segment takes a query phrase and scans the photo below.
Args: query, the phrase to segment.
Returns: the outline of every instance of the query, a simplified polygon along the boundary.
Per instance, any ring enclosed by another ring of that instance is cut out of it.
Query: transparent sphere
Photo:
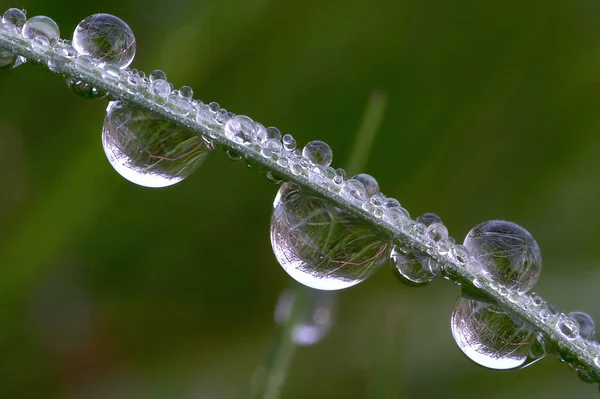
[[[205,159],[209,151],[209,147],[203,139],[196,134],[170,122],[166,122],[155,115],[146,111],[135,108],[122,101],[114,101],[109,103],[103,127],[102,136],[103,147],[109,161],[116,171],[129,181],[145,187],[165,187],[179,182],[194,172]]]
[[[571,318],[577,321],[579,325],[579,334],[583,339],[587,339],[591,337],[595,334],[595,324],[592,318],[587,314],[583,312],[572,312],[567,315]]]
[[[309,142],[305,145],[302,151],[302,156],[306,158],[313,163],[318,165],[329,166],[331,163],[333,158],[333,154],[331,149],[329,145],[322,141],[317,140]]]
[[[535,333],[527,324],[515,315],[510,314],[495,303],[471,297],[463,292],[459,297],[451,318],[451,329],[454,340],[466,356],[479,365],[493,369],[511,369],[519,367],[526,363],[530,354],[530,349],[535,340]]]
[[[21,29],[27,20],[26,15],[21,9],[15,8],[10,8],[3,14],[2,21],[3,23],[15,26],[16,28]]]
[[[370,175],[366,174],[358,174],[351,178],[358,181],[359,181],[363,184],[366,194],[366,195],[370,197],[379,192],[379,187],[378,183],[375,178]]]
[[[494,220],[483,223],[475,227],[469,232],[464,241],[464,245],[471,256],[468,266],[478,269],[494,280],[512,290],[524,293],[535,285],[541,273],[542,263],[540,249],[531,234],[518,225],[511,222]]]
[[[129,26],[118,17],[108,14],[93,14],[81,21],[74,31],[72,43],[74,47],[79,54],[92,56],[101,66],[105,64],[113,64],[123,69],[130,65],[134,58],[136,50],[136,41],[133,33]]]
[[[441,273],[441,267],[435,260],[427,256],[423,253],[419,251],[406,249],[394,246],[391,253],[390,260],[391,269],[396,277],[402,282],[411,286],[420,286],[425,285],[435,280]]]
[[[388,261],[391,247],[381,235],[376,232],[366,223],[337,207],[332,202],[318,197],[309,192],[304,192],[293,183],[283,183],[275,199],[270,233],[272,248],[277,259],[286,272],[297,281],[309,287],[324,290],[334,290],[346,288],[362,282]]]
[[[226,122],[224,130],[225,135],[229,138],[236,142],[240,143],[245,144],[249,143],[254,140],[255,132],[255,124],[253,120],[246,116],[241,115],[237,115]]]
[[[441,218],[437,215],[433,213],[424,213],[423,215],[419,216],[416,220],[417,223],[421,223],[426,227],[436,223],[440,223],[441,224],[442,222]]]
[[[34,39],[35,37],[40,36],[47,38],[50,43],[56,42],[60,37],[60,31],[58,26],[51,18],[44,16],[34,16],[25,22],[22,29],[22,34],[26,37],[30,39]]]

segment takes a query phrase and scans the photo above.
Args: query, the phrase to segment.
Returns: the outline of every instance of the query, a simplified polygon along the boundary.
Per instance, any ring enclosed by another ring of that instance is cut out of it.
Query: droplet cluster
[[[474,362],[493,369],[522,368],[554,352],[586,381],[599,381],[600,377],[592,370],[574,360],[569,349],[549,346],[543,332],[538,331],[511,310],[511,303],[525,304],[538,321],[592,359],[600,369],[600,346],[596,340],[594,321],[584,312],[562,313],[535,294],[527,295],[541,275],[540,248],[529,232],[514,223],[494,220],[475,226],[461,244],[457,244],[438,215],[426,213],[413,220],[397,199],[384,196],[375,177],[362,173],[349,177],[344,170],[332,168],[333,152],[327,143],[315,139],[300,148],[295,138],[274,127],[266,127],[246,116],[233,114],[214,102],[206,104],[195,98],[193,90],[187,86],[176,88],[161,69],[148,74],[130,67],[136,52],[136,39],[130,27],[123,20],[108,14],[95,14],[81,21],[70,40],[61,40],[59,26],[45,15],[27,18],[24,10],[12,8],[3,14],[0,29],[3,33],[27,39],[32,50],[42,55],[50,51],[72,61],[82,71],[99,71],[103,84],[68,77],[66,83],[75,94],[88,99],[104,98],[108,93],[94,86],[116,87],[133,98],[150,99],[161,107],[153,112],[137,108],[124,100],[110,101],[102,131],[102,143],[109,162],[127,180],[146,187],[164,187],[180,182],[195,171],[213,148],[223,146],[232,160],[245,162],[280,187],[274,202],[270,233],[275,258],[290,276],[304,285],[322,290],[344,289],[364,281],[384,264],[390,264],[393,272],[402,282],[411,285],[426,285],[440,276],[448,277],[447,262],[462,267],[471,278],[471,284],[463,287],[451,317],[452,334],[460,349]],[[298,320],[292,339],[299,345],[310,345],[320,340],[331,327],[331,295],[312,296],[302,320]],[[23,57],[0,48],[0,70],[13,68],[25,62]],[[378,222],[392,227],[395,236],[389,237],[376,227]],[[283,308],[296,299],[284,294],[279,302]],[[304,187],[285,180],[291,173]],[[60,66],[49,60],[46,66],[55,72]],[[165,114],[176,116],[177,124],[166,120]],[[278,323],[290,316],[279,312]],[[375,223],[367,223],[360,213]],[[486,297],[485,290],[497,299]]]

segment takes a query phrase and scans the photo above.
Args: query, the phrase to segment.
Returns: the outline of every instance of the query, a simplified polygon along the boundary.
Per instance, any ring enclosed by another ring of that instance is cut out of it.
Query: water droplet
[[[371,197],[373,195],[379,191],[379,186],[376,180],[371,176],[367,174],[359,174],[352,177],[352,179],[360,181],[363,185],[365,189],[367,196]]]
[[[305,145],[302,151],[302,155],[312,163],[327,166],[331,164],[333,158],[333,154],[331,149],[329,145],[321,140],[315,140],[310,142]]]
[[[93,65],[93,60],[91,56],[83,55],[77,57],[75,63],[85,68],[92,69],[94,64]]]
[[[153,91],[160,97],[164,99],[168,99],[170,95],[171,91],[171,85],[165,80],[159,79],[155,79],[151,81],[151,86]]]
[[[523,365],[527,360],[530,348],[535,338],[535,334],[524,321],[504,310],[495,303],[472,297],[463,292],[459,297],[451,317],[451,328],[454,339],[464,354],[477,364],[494,369],[512,369]]]
[[[534,286],[540,275],[542,266],[540,250],[535,240],[525,229],[511,222],[493,220],[483,223],[473,228],[465,239],[464,244],[472,256],[469,262],[474,262],[478,268],[490,278],[496,280],[509,289],[521,292],[525,292]]]
[[[336,302],[333,293],[328,291],[309,290],[300,288],[285,290],[279,298],[275,312],[275,321],[279,324],[288,323],[293,316],[290,337],[295,344],[301,346],[306,346],[313,345],[322,340],[328,333],[333,325],[336,311]]]
[[[557,322],[557,327],[560,332],[563,336],[569,340],[572,340],[578,337],[580,332],[579,330],[579,326],[578,322],[574,319],[569,317],[561,317]]]
[[[410,220],[410,216],[408,212],[405,208],[398,206],[394,207],[388,208],[385,211],[385,216],[388,221],[393,225],[397,227],[404,225]]]
[[[184,86],[180,88],[179,91],[180,96],[186,99],[191,100],[193,97],[193,90],[191,87],[187,86]]]
[[[420,286],[428,284],[437,278],[441,272],[441,267],[434,259],[419,251],[400,247],[396,245],[392,250],[390,258],[392,271],[397,278],[402,282],[412,286]]]
[[[129,26],[119,18],[113,15],[100,13],[89,16],[79,23],[74,32],[73,37],[73,46],[79,54],[89,55],[93,57],[100,66],[107,64],[113,64],[123,69],[130,65],[134,58],[136,50],[136,41],[133,33]]]
[[[149,78],[148,76],[150,82],[153,82],[157,80],[161,80],[166,81],[167,79],[167,77],[165,73],[161,70],[154,70],[149,74]]]
[[[102,140],[105,152],[111,164],[119,174],[131,182],[148,187],[165,187],[181,181],[193,173],[204,160],[209,152],[209,147],[203,139],[196,134],[170,122],[166,122],[155,115],[146,111],[135,108],[122,101],[114,101],[109,104],[103,128]]]
[[[267,127],[266,129],[267,135],[267,139],[273,139],[277,141],[280,141],[282,137],[281,133],[278,128],[274,127]]]
[[[271,242],[276,258],[287,273],[299,282],[310,287],[323,290],[335,290],[350,287],[366,279],[388,260],[391,247],[370,225],[339,208],[334,203],[307,192],[302,192],[298,186],[290,183],[283,183],[274,201],[274,209],[271,225]]]
[[[27,19],[25,14],[22,9],[14,8],[10,8],[3,14],[2,21],[4,24],[8,24],[13,26],[20,30],[25,23]]]
[[[539,307],[546,306],[546,301],[540,296],[535,293],[532,293],[531,296],[531,300],[532,304],[536,307]]]
[[[441,223],[433,223],[427,227],[425,232],[425,236],[434,241],[437,242],[446,240],[448,237],[448,231],[446,227]]]
[[[210,102],[212,103],[209,103],[208,107],[211,112],[216,113],[220,108],[220,107],[219,103],[215,102]],[[165,78],[166,80],[166,77]]]
[[[71,78],[67,78],[66,83],[70,90],[74,93],[83,98],[88,99],[97,99],[105,97],[106,93],[78,79]]]
[[[593,319],[587,314],[583,312],[572,312],[567,315],[571,318],[577,321],[579,325],[579,334],[583,339],[587,339],[593,336],[595,332],[595,325]]]
[[[467,263],[469,258],[469,254],[468,250],[465,246],[461,245],[455,245],[452,250],[453,254],[457,261],[463,264]]]
[[[121,76],[119,67],[113,64],[105,64],[102,76],[104,79],[109,81],[116,82],[120,80]]]
[[[360,181],[352,179],[348,179],[344,184],[341,192],[345,199],[352,203],[359,205],[366,201],[367,197],[366,191],[363,185]]]
[[[424,213],[423,215],[419,216],[416,220],[417,223],[420,223],[427,227],[435,223],[442,223],[442,221],[440,217],[433,213]]]
[[[42,36],[46,38],[52,44],[56,42],[60,37],[60,31],[58,26],[51,18],[44,16],[34,16],[25,22],[22,29],[22,34],[29,39],[33,39],[37,36]]]
[[[284,148],[288,151],[293,151],[296,149],[296,145],[297,145],[296,141],[291,135],[287,134],[283,136],[282,141]]]
[[[254,138],[254,122],[248,116],[238,115],[227,121],[224,128],[225,135],[232,140],[238,143],[246,144],[251,142]]]

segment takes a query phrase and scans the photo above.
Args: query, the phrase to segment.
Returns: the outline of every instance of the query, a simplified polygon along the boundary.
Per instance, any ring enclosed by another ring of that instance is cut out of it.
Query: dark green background
[[[521,224],[536,237],[544,257],[544,272],[535,290],[565,311],[582,310],[600,320],[599,298],[600,212],[600,3],[591,0],[482,2],[473,0],[321,1],[234,0],[40,1],[3,2],[3,7],[24,6],[30,15],[52,16],[67,39],[79,21],[94,12],[111,12],[127,21],[137,36],[139,52],[132,66],[145,71],[162,68],[176,86],[192,85],[199,100],[211,101],[294,135],[300,144],[318,138],[333,146],[335,167],[346,164],[370,92],[382,89],[390,101],[366,171],[377,178],[384,193],[398,198],[414,217],[426,211],[437,212],[459,242],[473,225],[489,219],[507,219]],[[68,91],[63,79],[39,67],[27,65],[0,76],[0,398],[242,398],[248,395],[251,376],[263,358],[274,330],[272,315],[277,296],[290,282],[273,257],[268,236],[270,209],[277,186],[215,152],[191,178],[169,189],[153,190],[134,186],[112,171],[99,142],[106,101],[84,101]],[[522,371],[500,372],[480,368],[463,356],[450,335],[449,319],[459,288],[442,281],[421,289],[401,286],[386,269],[367,281],[340,293],[339,322],[321,344],[297,351],[282,398],[597,398],[597,386],[585,384],[559,360],[550,357]]]

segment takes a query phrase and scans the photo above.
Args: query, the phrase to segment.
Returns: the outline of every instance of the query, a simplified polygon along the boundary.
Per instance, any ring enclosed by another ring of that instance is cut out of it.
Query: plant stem
[[[600,360],[597,365],[595,360],[600,358],[600,348],[596,345],[589,345],[581,339],[568,340],[556,327],[556,317],[551,317],[545,320],[539,317],[539,310],[532,305],[531,297],[527,295],[501,295],[507,291],[498,289],[498,284],[471,270],[453,255],[452,251],[441,250],[431,241],[413,230],[402,228],[351,202],[340,193],[310,179],[308,173],[293,173],[289,168],[279,165],[274,159],[262,157],[259,146],[245,145],[232,140],[225,135],[223,126],[216,123],[207,123],[196,120],[195,115],[182,115],[176,105],[158,96],[147,87],[130,83],[125,77],[125,71],[116,77],[103,78],[103,70],[96,66],[86,66],[78,64],[74,59],[63,55],[58,48],[51,48],[44,52],[33,49],[29,40],[15,33],[0,29],[0,46],[26,58],[30,61],[46,66],[53,72],[82,80],[118,99],[124,100],[138,107],[152,112],[169,121],[184,127],[208,138],[221,147],[242,155],[250,162],[318,194],[366,222],[395,241],[426,253],[443,267],[446,277],[458,284],[472,286],[475,279],[479,282],[478,288],[505,308],[510,309],[543,334],[546,341],[560,350],[562,358],[568,358],[582,367],[590,374],[600,377]]]

